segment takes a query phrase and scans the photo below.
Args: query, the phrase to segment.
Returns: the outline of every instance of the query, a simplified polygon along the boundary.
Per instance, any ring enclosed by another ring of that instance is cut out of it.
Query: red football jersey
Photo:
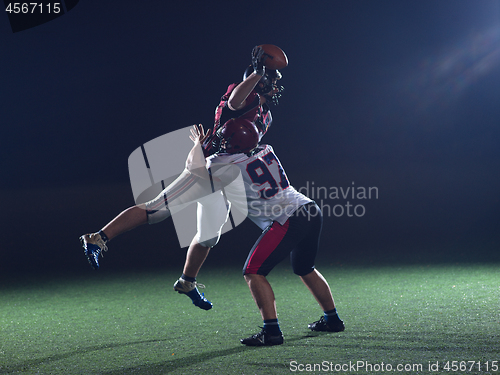
[[[229,85],[226,93],[222,96],[219,104],[216,108],[214,126],[212,133],[208,140],[204,143],[203,147],[205,152],[205,156],[211,155],[217,151],[218,147],[218,139],[215,135],[216,132],[224,123],[233,118],[244,118],[254,123],[258,128],[260,135],[260,140],[267,131],[271,125],[272,121],[272,115],[269,107],[265,102],[261,107],[260,102],[260,97],[253,89],[246,99],[247,105],[243,108],[236,111],[231,110],[227,104],[229,98],[232,92],[238,84],[234,83]]]

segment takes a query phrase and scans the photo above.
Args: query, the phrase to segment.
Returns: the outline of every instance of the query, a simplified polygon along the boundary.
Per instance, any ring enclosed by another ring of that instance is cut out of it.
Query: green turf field
[[[345,321],[347,331],[340,333],[312,333],[307,330],[307,324],[319,318],[321,313],[316,303],[297,277],[283,264],[268,277],[275,289],[281,327],[285,336],[285,345],[255,348],[242,346],[238,340],[259,331],[260,317],[238,268],[202,270],[199,281],[207,285],[205,293],[215,304],[211,311],[203,311],[192,305],[188,298],[174,292],[171,287],[179,272],[111,274],[103,270],[76,277],[33,280],[3,284],[0,295],[0,374],[250,374],[329,373],[370,374],[391,372],[413,374],[500,374],[500,276],[497,265],[469,265],[362,267],[341,266],[319,269],[330,282],[341,318]]]

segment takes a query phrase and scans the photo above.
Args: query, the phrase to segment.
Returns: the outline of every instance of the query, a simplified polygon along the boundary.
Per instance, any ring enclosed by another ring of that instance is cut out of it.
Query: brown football
[[[272,69],[282,69],[288,65],[288,59],[286,55],[282,49],[277,46],[270,44],[263,44],[258,47],[263,47],[264,53],[267,57],[264,64],[267,68]]]

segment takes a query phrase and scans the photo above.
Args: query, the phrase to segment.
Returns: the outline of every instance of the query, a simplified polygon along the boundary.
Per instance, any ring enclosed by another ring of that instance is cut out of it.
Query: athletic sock
[[[267,319],[269,320],[264,320],[264,325],[263,329],[269,334],[273,336],[277,336],[281,334],[281,331],[279,326],[278,319]]]
[[[336,308],[333,309],[328,311],[325,311],[324,314],[324,318],[327,323],[333,323],[333,324],[337,323],[341,321],[336,310]]]
[[[185,280],[190,282],[194,282],[196,281],[196,277],[191,277],[187,276],[183,273],[181,276],[181,278]]]
[[[101,239],[105,242],[103,243],[107,243],[109,240],[107,236],[103,231],[104,230],[99,230],[101,231],[97,232],[100,235]]]

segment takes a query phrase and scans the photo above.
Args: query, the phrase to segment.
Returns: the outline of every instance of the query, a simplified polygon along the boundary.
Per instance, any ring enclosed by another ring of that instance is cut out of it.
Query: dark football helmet
[[[228,121],[221,127],[217,130],[216,134],[220,141],[219,144],[219,152],[232,154],[239,153],[248,153],[256,147],[257,147],[259,140],[259,133],[255,125],[251,121],[240,118],[233,118]]]
[[[264,96],[268,99],[274,104],[277,105],[280,98],[284,90],[284,86],[277,86],[276,82],[282,78],[281,73],[277,70],[266,69],[264,74],[255,88],[255,90],[257,93]],[[244,81],[248,76],[254,72],[253,66],[249,65],[245,71],[243,77]]]

